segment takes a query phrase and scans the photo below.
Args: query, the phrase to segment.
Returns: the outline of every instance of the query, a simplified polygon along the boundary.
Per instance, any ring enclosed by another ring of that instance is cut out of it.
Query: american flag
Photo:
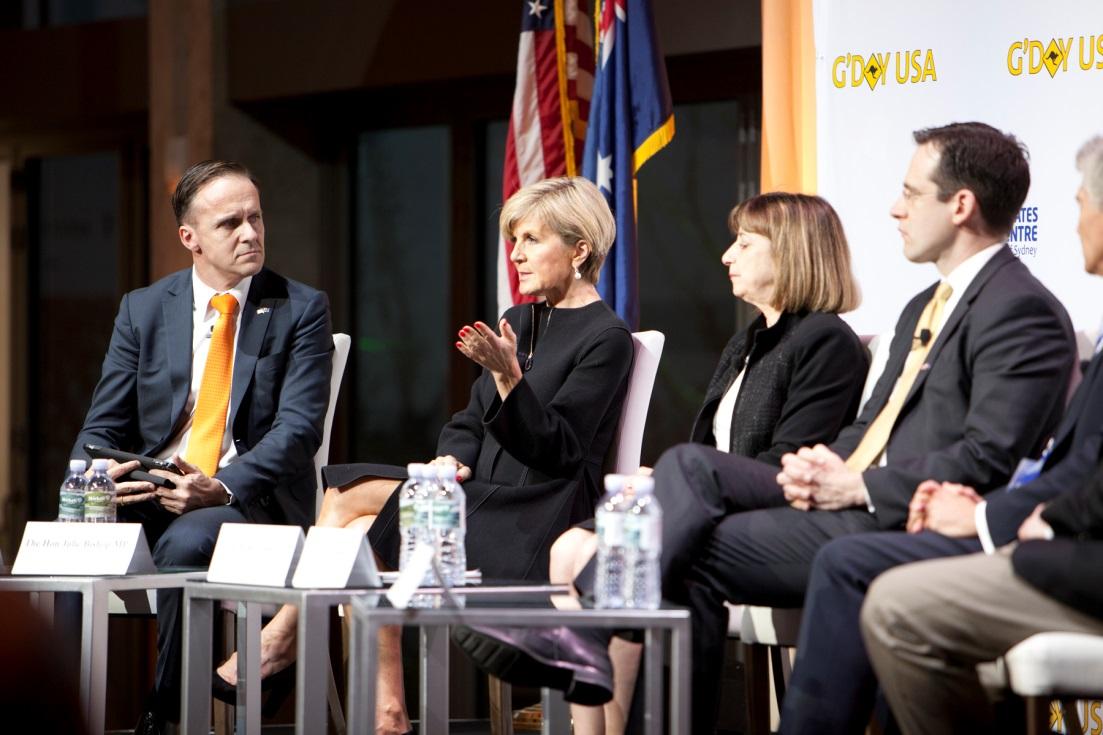
[[[589,112],[595,69],[594,33],[587,0],[523,0],[516,83],[507,141],[503,177],[503,203],[520,188],[549,177],[578,174]],[[498,301],[500,313],[512,305],[530,300],[519,293],[516,271],[509,259],[513,244],[499,237],[498,272]]]
[[[650,7],[647,0],[604,0],[601,8],[599,28],[599,65],[596,71],[589,130],[584,149],[583,175],[595,183],[608,201],[616,220],[616,240],[601,272],[597,290],[631,328],[637,329],[639,322],[638,275],[638,254],[636,244],[636,174],[646,161],[674,138],[674,119],[664,60],[658,46]]]

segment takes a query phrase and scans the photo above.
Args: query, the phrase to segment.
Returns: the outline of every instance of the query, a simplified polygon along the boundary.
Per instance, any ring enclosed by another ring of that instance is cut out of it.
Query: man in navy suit
[[[654,467],[655,493],[664,511],[661,566],[664,598],[689,606],[693,614],[694,732],[711,732],[715,726],[728,613],[724,601],[794,608],[802,604],[815,552],[834,538],[903,527],[912,493],[924,479],[967,481],[985,492],[1006,483],[1018,458],[1039,450],[1061,416],[1062,397],[1075,359],[1072,329],[1064,308],[1007,249],[1006,237],[1025,198],[1030,179],[1025,151],[1015,138],[982,123],[959,123],[915,132],[916,149],[904,178],[903,191],[889,212],[897,221],[909,261],[935,264],[941,280],[914,297],[899,316],[886,367],[861,415],[829,446],[804,447],[782,457],[782,473],[761,463],[691,444],[669,449]],[[555,675],[574,685],[567,699],[593,690],[596,702],[612,694],[599,644],[567,629],[550,634],[460,630],[478,664],[502,678],[551,683]],[[514,656],[490,660],[504,648]]]
[[[244,165],[212,160],[188,168],[172,196],[180,241],[192,254],[193,266],[123,296],[99,382],[72,454],[83,458],[86,442],[174,461],[184,476],[164,474],[175,486],[170,488],[126,479],[137,463],[114,464],[109,472],[118,482],[119,520],[143,523],[158,568],[207,566],[222,523],[245,522],[309,525],[313,520],[317,488],[312,458],[320,445],[328,399],[333,346],[327,297],[323,293],[264,269],[264,223],[257,183]],[[155,695],[135,732],[159,732],[165,719],[178,719],[181,597],[177,589],[158,593],[159,652]],[[220,396],[214,436],[204,469],[199,461],[204,409],[196,409],[204,397]],[[232,363],[222,364],[220,388],[203,381],[217,342],[232,350]],[[227,316],[215,304],[229,304]]]
[[[1098,465],[1103,447],[1102,360],[1097,351],[1069,415],[1079,415],[1075,432],[1079,442],[1067,460],[1017,489],[990,498],[986,512],[977,507],[976,520],[987,553],[909,564],[887,572],[874,581],[861,614],[864,641],[887,699],[904,732],[989,732],[993,725],[993,710],[977,678],[976,663],[995,659],[1035,632],[1056,631],[1103,635],[1103,541],[1103,465]],[[1103,135],[1086,142],[1076,159],[1083,178],[1077,197],[1080,208],[1079,229],[1086,271],[1103,276]],[[936,511],[949,518],[955,514],[937,510],[933,499],[916,512],[928,527]],[[1017,538],[1019,545],[993,549]]]
[[[1074,508],[1074,499],[1063,497],[1084,488],[1096,472],[1103,444],[1103,357],[1096,353],[1072,399],[1065,416],[1040,461],[1024,461],[1008,485],[982,496],[967,485],[929,481],[921,484],[910,505],[907,532],[870,534],[837,540],[825,546],[816,557],[806,597],[794,671],[782,710],[782,732],[863,733],[873,708],[876,682],[859,630],[859,613],[872,582],[888,569],[912,562],[993,550],[1015,540],[1021,526],[1042,502]],[[1103,276],[1103,228],[1098,212],[1103,203],[1103,138],[1086,145],[1078,159],[1085,180],[1078,196],[1081,206],[1081,234],[1085,270]],[[930,723],[940,728],[945,725],[934,718]],[[1051,396],[1059,404],[1060,393]],[[974,731],[971,727],[953,731]]]

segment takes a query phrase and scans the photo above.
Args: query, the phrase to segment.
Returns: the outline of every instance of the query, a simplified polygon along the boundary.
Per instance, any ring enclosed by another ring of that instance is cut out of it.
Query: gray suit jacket
[[[254,276],[242,312],[234,363],[229,420],[239,458],[215,474],[234,494],[234,502],[252,522],[308,525],[313,522],[316,488],[312,459],[321,442],[323,418],[327,407],[333,346],[327,297],[323,293],[264,269]],[[99,382],[71,456],[85,457],[83,444],[92,443],[147,455],[161,453],[185,421],[184,408],[191,384],[193,312],[191,269],[185,269],[123,296]]]
[[[899,415],[887,446],[887,466],[867,469],[863,475],[881,528],[901,528],[907,516],[907,506],[917,485],[927,478],[969,484],[983,494],[1005,484],[1021,457],[1036,456],[1062,415],[1067,387],[1076,356],[1073,330],[1064,307],[1005,246],[980,270],[941,329]],[[840,434],[832,448],[844,458],[854,451],[864,432],[887,401],[906,360],[919,316],[938,284],[934,284],[909,301],[897,323],[887,365],[860,417]]]

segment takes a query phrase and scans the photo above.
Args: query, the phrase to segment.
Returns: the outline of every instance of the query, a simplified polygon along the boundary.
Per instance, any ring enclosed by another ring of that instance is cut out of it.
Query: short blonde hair
[[[854,310],[860,304],[860,292],[851,270],[850,254],[843,228],[835,210],[821,197],[795,193],[773,192],[756,196],[736,206],[729,215],[729,228],[734,236],[741,230],[761,235],[770,240],[776,269],[774,307],[786,312],[811,311],[838,313]]]
[[[542,180],[519,190],[511,196],[502,208],[499,224],[502,237],[513,242],[515,228],[523,219],[534,218],[560,237],[566,246],[572,247],[582,240],[590,244],[590,255],[579,268],[580,274],[591,283],[597,283],[601,268],[616,236],[615,220],[604,197],[593,183],[581,177],[561,177]]]

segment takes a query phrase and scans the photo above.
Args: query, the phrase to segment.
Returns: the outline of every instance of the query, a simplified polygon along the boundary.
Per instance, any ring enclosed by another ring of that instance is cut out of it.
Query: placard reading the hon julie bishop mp
[[[12,575],[120,576],[156,572],[142,526],[136,523],[82,523],[28,522],[12,570]]]
[[[361,530],[349,528],[331,528],[314,526],[308,530],[304,547],[292,581],[292,586],[298,588],[325,588],[336,589],[352,587],[380,587],[381,583],[372,553],[365,534]]]
[[[297,526],[244,523],[225,523],[221,527],[207,575],[207,581],[211,582],[279,587],[286,587],[290,582],[303,547],[304,537],[301,527]]]

